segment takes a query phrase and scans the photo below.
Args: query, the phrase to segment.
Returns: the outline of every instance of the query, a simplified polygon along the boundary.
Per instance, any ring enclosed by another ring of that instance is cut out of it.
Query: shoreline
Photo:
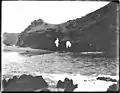
[[[76,74],[56,74],[40,73],[34,73],[30,74],[25,74],[28,75],[32,75],[34,77],[38,76],[42,76],[45,81],[47,82],[48,86],[47,90],[48,89],[52,90],[56,91],[55,90],[57,91],[58,89],[54,87],[58,84],[57,83],[59,80],[64,81],[65,78],[71,79],[73,80],[73,84],[78,84],[78,88],[75,89],[74,92],[87,91],[107,91],[107,89],[110,85],[115,84],[117,84],[117,82],[106,81],[102,80],[98,80],[95,78],[100,77],[109,77],[113,79],[116,79],[117,81],[119,80],[119,76],[102,75],[98,75],[97,77],[93,75],[94,76],[85,76],[78,74],[74,75]],[[40,89],[36,90],[36,91],[40,91],[38,90]]]

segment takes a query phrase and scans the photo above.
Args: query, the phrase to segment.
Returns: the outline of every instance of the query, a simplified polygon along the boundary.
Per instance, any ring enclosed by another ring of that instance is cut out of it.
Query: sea
[[[19,52],[3,51],[2,52],[2,78],[5,78],[7,81],[10,77],[11,78],[14,76],[19,76],[23,74],[30,74],[35,76],[42,75],[42,76],[49,85],[50,86],[54,86],[57,84],[58,80],[62,80],[63,81],[66,77],[70,79],[72,79],[74,84],[78,84],[78,88],[73,91],[107,91],[107,88],[115,82],[96,80],[97,77],[101,76],[110,77],[114,79],[119,80],[119,62],[117,59],[115,60],[103,57],[97,57],[86,56],[86,54],[92,54],[97,55],[97,53],[91,52],[92,53],[84,52],[75,53],[69,52],[55,52],[43,54],[34,55],[24,54],[24,55]]]

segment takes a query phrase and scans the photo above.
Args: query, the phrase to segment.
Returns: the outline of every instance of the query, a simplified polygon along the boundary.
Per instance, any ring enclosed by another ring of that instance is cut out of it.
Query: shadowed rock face
[[[57,50],[69,51],[73,52],[90,51],[98,51],[105,52],[105,55],[108,56],[116,56],[117,39],[116,32],[117,34],[116,27],[117,26],[116,21],[117,12],[116,11],[117,7],[117,3],[113,2],[110,2],[109,4],[81,18],[73,19],[75,20],[70,20],[64,23],[60,24],[55,24],[57,25],[50,24],[43,22],[44,21],[40,19],[33,22],[23,32],[19,35],[19,39],[17,43],[18,46],[25,47],[29,47],[37,49],[44,49],[56,51]],[[65,43],[68,39],[72,44],[72,47],[68,49],[65,48]],[[54,43],[57,37],[60,39],[60,45],[57,49]]]
[[[43,76],[38,76],[34,77],[30,75],[26,75],[22,74],[24,75],[20,76],[20,78],[18,78],[15,76],[14,75],[13,79],[10,79],[9,78],[8,83],[4,78],[2,82],[3,82],[3,87],[4,91],[34,91],[38,89],[47,88],[48,86],[48,85],[42,77]]]

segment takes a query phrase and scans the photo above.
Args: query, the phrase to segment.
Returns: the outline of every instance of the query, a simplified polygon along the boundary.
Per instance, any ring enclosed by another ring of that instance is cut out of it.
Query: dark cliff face
[[[117,26],[116,22],[117,18],[116,19],[117,13],[117,3],[113,2],[110,2],[109,4],[81,18],[73,19],[75,20],[70,20],[67,22],[60,24],[55,25],[46,23],[44,22],[40,19],[33,22],[31,24],[28,28],[19,35],[19,39],[17,43],[18,46],[26,47],[27,46],[33,48],[42,49],[55,50],[57,49],[55,46],[54,42],[57,37],[60,39],[60,45],[58,49],[60,50],[76,52],[85,51],[97,51],[106,52],[104,53],[108,56],[115,56],[116,52],[116,47],[117,43],[116,42],[117,38],[116,34],[117,36],[116,26]],[[72,47],[68,49],[65,48],[65,43],[67,40],[71,41],[72,45]]]

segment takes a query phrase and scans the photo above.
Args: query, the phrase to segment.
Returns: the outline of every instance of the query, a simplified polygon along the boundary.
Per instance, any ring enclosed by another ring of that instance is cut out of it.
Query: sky
[[[74,19],[79,18],[86,15],[87,14],[96,10],[108,4],[110,2],[96,1],[2,1],[2,32],[16,33],[20,33],[21,32],[31,24],[31,22],[40,18],[45,22],[53,24],[59,24],[67,21],[70,20]]]

